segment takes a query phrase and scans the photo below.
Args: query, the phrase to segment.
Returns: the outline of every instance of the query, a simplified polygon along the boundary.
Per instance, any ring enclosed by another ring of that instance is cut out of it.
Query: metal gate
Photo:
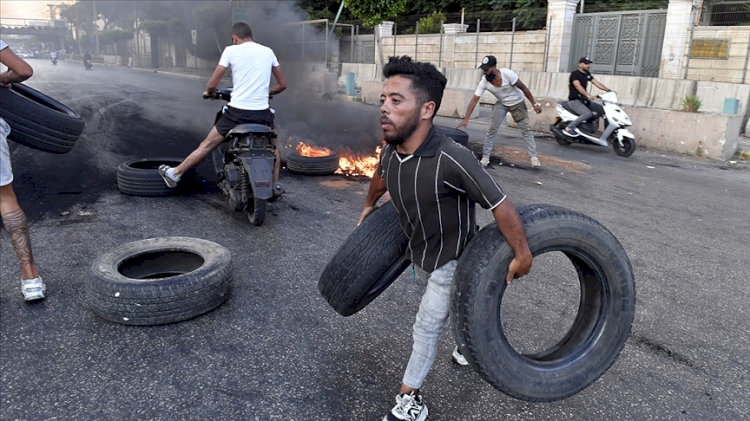
[[[591,72],[595,74],[607,74],[650,77],[658,77],[666,22],[666,11],[653,11],[580,14],[575,17],[569,67],[570,72],[578,67],[578,58],[586,56],[592,60]]]

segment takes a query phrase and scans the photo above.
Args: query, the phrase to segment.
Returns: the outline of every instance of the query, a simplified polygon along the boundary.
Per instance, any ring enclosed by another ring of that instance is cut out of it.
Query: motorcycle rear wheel
[[[258,226],[262,225],[264,221],[266,212],[266,208],[267,200],[263,199],[259,199],[253,196],[251,200],[248,201],[248,206],[246,211],[248,219],[253,225]]]
[[[555,138],[558,144],[562,145],[563,146],[569,146],[572,142],[569,140],[556,134],[555,133]],[[561,131],[565,129],[566,123],[562,122],[563,121],[558,121],[555,126],[557,129]]]

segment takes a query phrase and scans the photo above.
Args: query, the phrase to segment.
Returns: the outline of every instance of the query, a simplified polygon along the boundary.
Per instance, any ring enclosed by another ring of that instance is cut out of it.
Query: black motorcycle
[[[52,64],[55,65],[57,64],[57,59],[56,57],[52,57],[51,60]]]
[[[84,65],[86,70],[91,70],[93,66],[92,61],[91,59],[86,59],[88,60],[84,60]]]
[[[250,222],[258,227],[264,222],[267,202],[274,202],[283,195],[284,190],[280,183],[273,183],[273,175],[276,158],[276,146],[274,140],[278,135],[271,127],[261,124],[240,124],[229,131],[221,145],[213,151],[212,158],[218,179],[218,186],[226,198],[230,209],[236,212],[246,213]],[[221,99],[229,102],[232,88],[217,90],[215,96],[204,96],[204,99]],[[223,108],[216,114],[215,123],[219,120],[225,109]]]

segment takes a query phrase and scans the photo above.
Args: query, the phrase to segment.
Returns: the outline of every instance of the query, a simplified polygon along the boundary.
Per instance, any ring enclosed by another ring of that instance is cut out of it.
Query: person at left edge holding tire
[[[514,251],[514,257],[509,265],[506,279],[507,283],[530,272],[532,259],[521,220],[515,209],[497,184],[476,159],[471,151],[435,131],[432,121],[440,105],[447,80],[432,64],[411,61],[409,57],[392,57],[383,69],[384,83],[381,98],[381,125],[386,143],[381,150],[378,167],[372,178],[359,223],[375,210],[376,203],[384,193],[389,192],[392,206],[396,207],[401,227],[408,238],[407,256],[412,263],[429,274],[426,287],[413,327],[413,348],[396,400],[396,406],[385,416],[384,421],[424,421],[428,413],[419,390],[436,357],[439,336],[448,320],[451,286],[459,255],[476,232],[475,204],[490,209],[500,230]]]
[[[24,299],[28,301],[43,299],[45,295],[46,287],[38,273],[35,265],[31,246],[28,221],[19,204],[12,186],[13,176],[7,139],[12,128],[0,117],[0,215],[20,264],[22,275],[21,285]],[[0,62],[9,68],[6,72],[0,73],[0,89],[9,89],[10,84],[23,81],[34,75],[32,67],[12,51],[7,44],[0,40]]]

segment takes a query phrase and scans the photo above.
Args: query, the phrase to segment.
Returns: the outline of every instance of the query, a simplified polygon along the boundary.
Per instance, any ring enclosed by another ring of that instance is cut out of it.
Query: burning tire
[[[358,226],[337,251],[320,276],[318,287],[326,301],[342,316],[349,316],[361,310],[383,292],[410,264],[405,255],[408,240],[399,223],[395,207],[390,203],[386,203],[374,211]]]
[[[457,342],[468,362],[485,380],[501,391],[515,398],[535,402],[559,400],[576,394],[598,379],[613,363],[623,348],[630,331],[635,311],[635,288],[633,271],[626,252],[611,232],[590,217],[563,208],[544,205],[531,205],[519,209],[532,253],[535,257],[548,252],[562,252],[574,266],[580,285],[580,301],[573,313],[575,317],[567,332],[559,336],[557,342],[544,350],[522,355],[515,350],[504,333],[500,309],[506,286],[504,281],[513,252],[495,225],[488,225],[475,236],[462,254],[456,270],[452,290],[451,317]]]
[[[332,151],[331,155],[315,157],[302,156],[295,152],[292,152],[287,158],[286,165],[288,170],[295,173],[309,175],[329,175],[334,173],[339,167],[339,158],[338,153]]]
[[[464,131],[453,128],[446,126],[435,125],[436,133],[443,134],[451,138],[458,143],[464,146],[468,144],[469,135]]]
[[[43,151],[59,154],[66,153],[72,150],[84,128],[84,121],[80,115],[61,103],[21,83],[14,83],[10,89],[0,87],[0,115],[11,127],[9,139],[26,146]]]
[[[165,196],[182,193],[188,189],[195,174],[193,168],[184,174],[176,188],[169,188],[159,174],[158,168],[161,164],[165,164],[174,167],[181,163],[183,159],[177,158],[144,158],[126,161],[117,167],[117,184],[120,191],[125,194],[139,196]]]
[[[231,256],[227,249],[215,243],[200,239],[181,237],[147,239],[125,244],[110,251],[97,258],[92,265],[85,282],[88,304],[97,315],[109,321],[131,325],[156,325],[179,322],[205,313],[217,307],[226,300],[230,291],[232,278]]]

